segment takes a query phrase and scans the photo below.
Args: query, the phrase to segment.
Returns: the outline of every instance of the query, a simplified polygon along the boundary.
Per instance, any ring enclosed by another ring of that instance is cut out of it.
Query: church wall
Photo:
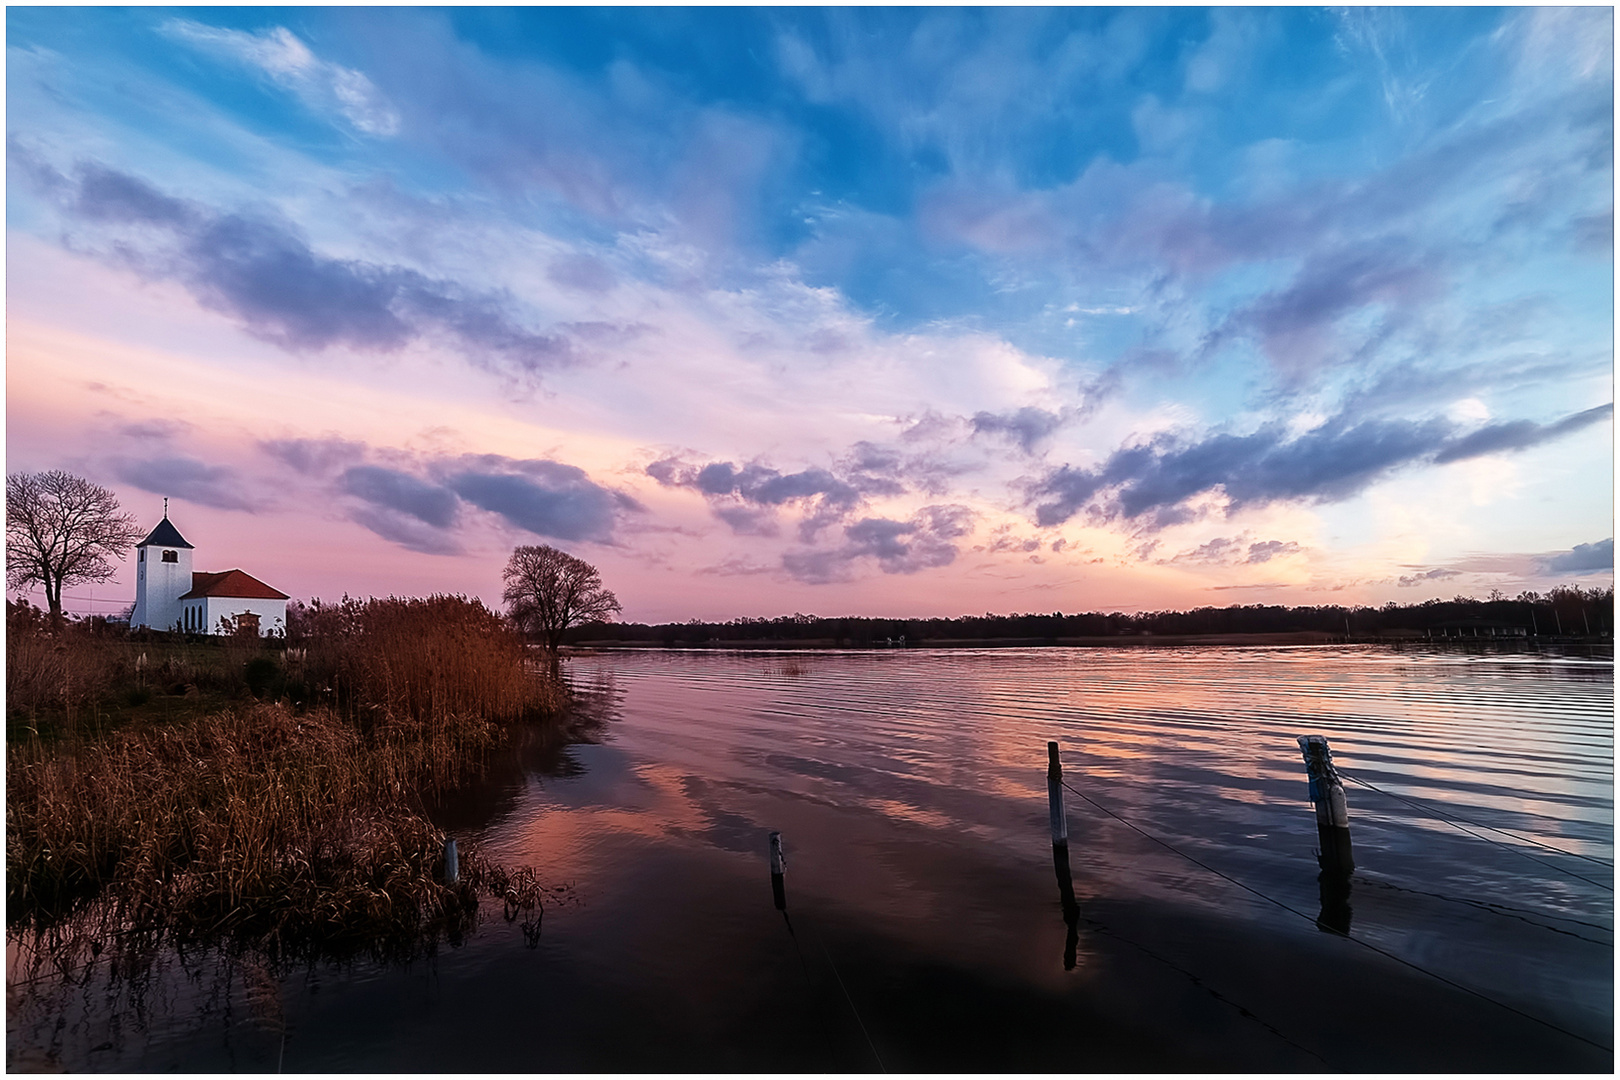
[[[182,619],[182,607],[178,598],[192,588],[193,551],[185,548],[166,548],[155,544],[142,549],[146,556],[137,562],[137,605],[131,619],[132,628],[146,626],[159,630],[171,630]],[[164,562],[162,556],[165,551],[175,551],[176,562]]]
[[[203,597],[200,601],[186,601],[188,605],[202,604],[205,632],[212,634],[221,634],[220,623],[221,617],[232,618],[244,612],[251,612],[260,615],[260,636],[280,636],[285,634],[286,610],[287,601],[276,599],[216,597]]]

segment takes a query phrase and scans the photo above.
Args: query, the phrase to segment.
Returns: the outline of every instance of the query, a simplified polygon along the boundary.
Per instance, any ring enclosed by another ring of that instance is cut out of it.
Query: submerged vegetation
[[[543,890],[531,869],[504,869],[463,848],[458,882],[444,883],[443,832],[428,818],[423,801],[476,775],[486,754],[514,724],[560,714],[565,698],[560,682],[530,662],[520,637],[476,600],[440,595],[426,599],[353,601],[297,608],[287,641],[130,639],[87,624],[52,630],[37,608],[8,607],[7,924],[90,941],[121,934],[165,934],[174,941],[232,941],[276,956],[301,950],[404,953],[469,924],[480,893],[500,897],[509,911],[534,911]]]

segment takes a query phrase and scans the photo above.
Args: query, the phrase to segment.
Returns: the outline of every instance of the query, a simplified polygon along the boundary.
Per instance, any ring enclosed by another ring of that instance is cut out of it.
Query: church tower
[[[179,598],[192,589],[193,546],[184,539],[169,519],[166,500],[163,520],[136,547],[136,604],[130,620],[131,629],[146,627],[167,631],[181,623],[182,612]]]

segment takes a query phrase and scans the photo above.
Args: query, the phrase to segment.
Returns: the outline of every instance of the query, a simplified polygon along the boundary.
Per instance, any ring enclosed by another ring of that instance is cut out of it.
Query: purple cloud
[[[835,549],[789,552],[783,555],[782,566],[795,579],[812,585],[852,579],[854,564],[863,559],[874,559],[885,574],[908,574],[951,564],[959,553],[955,541],[971,532],[977,515],[962,505],[937,505],[923,508],[906,521],[882,518],[865,518],[844,528],[845,544]]]
[[[1564,573],[1583,574],[1614,570],[1614,544],[1613,537],[1599,541],[1577,545],[1569,551],[1545,559],[1543,564],[1546,573]]]
[[[425,482],[406,473],[378,466],[363,465],[349,468],[340,476],[339,487],[343,492],[379,506],[405,514],[438,529],[448,528],[456,520],[457,498],[454,493],[443,487]]]
[[[1301,549],[1297,542],[1285,542],[1273,540],[1253,543],[1249,546],[1246,562],[1250,564],[1260,564],[1275,558],[1297,553]]]
[[[1526,419],[1488,425],[1456,441],[1435,456],[1437,463],[1457,461],[1499,452],[1526,449],[1612,417],[1614,406],[1610,403],[1574,414],[1552,424],[1540,425]]]
[[[424,337],[446,337],[483,368],[530,377],[575,360],[573,345],[565,336],[536,333],[517,324],[509,312],[509,298],[426,276],[410,268],[321,255],[290,224],[262,216],[220,212],[163,194],[136,178],[95,163],[82,163],[73,176],[41,185],[56,192],[67,212],[97,224],[138,228],[114,244],[111,255],[146,277],[179,281],[200,304],[237,320],[249,334],[291,351],[319,351],[338,346],[388,353]]]
[[[264,440],[257,444],[264,453],[306,475],[320,475],[330,473],[341,467],[361,460],[368,450],[365,443],[333,436],[319,439],[304,438]]]
[[[1122,516],[1131,520],[1175,510],[1194,496],[1220,488],[1228,495],[1231,509],[1289,500],[1333,501],[1349,498],[1397,468],[1420,462],[1445,463],[1496,451],[1523,449],[1589,425],[1612,414],[1612,404],[1596,407],[1547,425],[1519,422],[1497,425],[1457,438],[1453,424],[1442,420],[1368,420],[1352,424],[1343,414],[1300,436],[1289,438],[1281,425],[1269,425],[1247,436],[1217,434],[1190,444],[1169,436],[1114,452],[1097,470],[1078,469],[1067,464],[1049,473],[1032,488],[1038,524],[1048,527],[1068,520],[1085,507],[1104,520]],[[1147,519],[1155,529],[1172,520],[1159,516]]]
[[[611,543],[615,523],[620,512],[639,508],[631,499],[593,483],[582,469],[548,460],[516,460],[484,455],[462,459],[466,467],[447,477],[448,487],[467,502],[496,514],[512,524],[537,535],[562,539]]]
[[[179,498],[202,505],[223,509],[253,511],[258,504],[248,496],[243,479],[233,470],[224,466],[212,466],[190,457],[170,456],[161,458],[138,460],[121,460],[114,463],[115,473],[120,479],[155,494]]]
[[[740,467],[726,460],[698,466],[690,465],[676,457],[667,457],[651,463],[644,471],[665,487],[687,487],[701,492],[709,501],[713,512],[741,535],[759,535],[761,529],[769,529],[766,516],[756,511],[797,503],[807,510],[800,526],[800,535],[808,541],[827,526],[847,516],[862,501],[863,490],[823,468],[810,468],[790,474],[756,463]]]
[[[1400,576],[1397,580],[1397,587],[1408,588],[1453,577],[1460,576],[1460,571],[1447,568],[1435,568],[1418,574]]]
[[[1064,420],[1059,414],[1033,407],[1024,407],[1012,412],[1000,415],[982,411],[972,417],[971,423],[974,434],[1002,435],[1008,437],[1027,454],[1034,453],[1036,445],[1060,427]]]

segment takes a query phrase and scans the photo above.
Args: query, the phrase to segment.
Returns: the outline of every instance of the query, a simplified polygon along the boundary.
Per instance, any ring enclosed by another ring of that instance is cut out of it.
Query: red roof
[[[271,599],[287,600],[289,596],[274,589],[238,568],[222,572],[193,572],[191,590],[178,599],[184,600],[211,597]]]

